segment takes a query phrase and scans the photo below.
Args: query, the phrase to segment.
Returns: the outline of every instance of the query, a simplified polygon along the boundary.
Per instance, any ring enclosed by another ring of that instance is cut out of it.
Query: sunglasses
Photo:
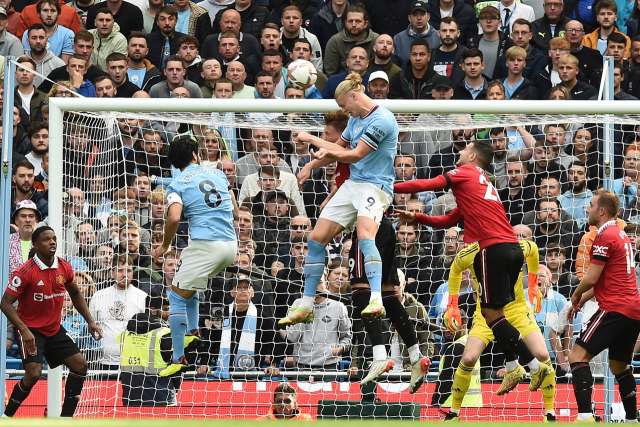
[[[276,399],[274,400],[274,404],[278,404],[280,405],[284,404],[285,405],[289,405],[293,403],[292,399],[288,398],[284,398],[286,399]]]

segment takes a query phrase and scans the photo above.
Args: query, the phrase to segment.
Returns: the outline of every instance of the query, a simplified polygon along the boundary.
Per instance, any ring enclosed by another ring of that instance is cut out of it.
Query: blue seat
[[[9,369],[14,369],[19,370],[23,369],[23,364],[21,359],[11,357],[7,357],[6,364],[6,368]]]

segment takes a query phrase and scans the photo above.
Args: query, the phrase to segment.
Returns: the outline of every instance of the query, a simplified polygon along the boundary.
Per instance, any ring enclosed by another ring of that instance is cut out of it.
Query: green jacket
[[[110,34],[106,37],[102,39],[99,37],[97,29],[88,30],[94,36],[94,49],[90,58],[90,62],[102,70],[106,70],[106,57],[112,53],[117,52],[127,55],[127,40],[125,36],[120,33],[120,28],[118,24],[114,22],[114,26]]]
[[[347,71],[346,60],[350,51],[354,47],[362,47],[367,51],[370,62],[374,59],[373,47],[378,34],[370,30],[366,30],[361,39],[357,41],[347,34],[346,28],[339,33],[334,35],[328,42],[325,49],[324,62],[324,73],[329,77],[336,74]]]

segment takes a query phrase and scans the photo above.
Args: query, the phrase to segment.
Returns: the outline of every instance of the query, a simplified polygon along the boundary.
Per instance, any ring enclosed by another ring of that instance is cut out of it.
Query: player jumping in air
[[[493,158],[493,148],[488,144],[481,141],[469,142],[464,150],[460,151],[456,169],[430,180],[414,180],[395,185],[394,191],[401,193],[417,193],[429,190],[439,190],[451,187],[458,206],[449,214],[441,217],[431,217],[421,214],[414,216],[417,222],[439,228],[448,228],[464,220],[465,226],[464,241],[469,243],[478,242],[479,251],[473,263],[478,285],[478,292],[481,312],[493,334],[503,348],[505,354],[515,354],[530,367],[531,375],[530,390],[535,391],[552,371],[547,364],[540,364],[527,347],[518,331],[505,317],[504,307],[515,299],[514,287],[518,279],[524,260],[523,252],[513,230],[506,217],[505,211],[495,189],[487,177],[485,170],[490,164]],[[450,298],[445,317],[450,320],[457,309],[457,298]],[[518,368],[507,372],[505,376],[513,377],[522,375]],[[452,410],[446,419],[459,419],[459,411]],[[461,364],[460,368],[470,372],[474,367]]]
[[[640,332],[640,297],[635,279],[634,248],[625,232],[619,229],[616,223],[619,207],[619,197],[610,191],[599,190],[594,193],[588,209],[589,224],[598,227],[598,233],[592,245],[590,254],[591,264],[571,298],[572,305],[566,317],[571,320],[585,303],[595,296],[600,308],[589,320],[577,339],[569,355],[569,359],[573,380],[574,392],[578,407],[578,415],[576,422],[596,423],[591,409],[593,380],[589,364],[590,360],[605,349],[609,349],[609,366],[616,379],[627,422],[636,422],[638,417],[637,410],[636,384],[633,374],[628,367],[632,359],[634,346]]]
[[[154,251],[153,256],[157,259],[169,249],[176,233],[182,212],[189,222],[190,234],[190,244],[182,252],[169,297],[170,302],[169,321],[173,345],[172,363],[160,372],[160,376],[166,377],[176,375],[187,370],[189,366],[184,356],[185,350],[185,335],[192,335],[191,344],[195,346],[200,344],[198,325],[199,313],[198,291],[206,291],[208,280],[230,265],[234,260],[237,250],[236,234],[233,225],[234,216],[238,216],[238,208],[234,195],[229,190],[229,182],[222,171],[201,166],[198,154],[198,141],[192,134],[176,135],[170,146],[168,156],[173,166],[180,169],[181,173],[176,176],[167,190],[168,213],[165,228],[163,245]]]
[[[339,147],[334,144],[326,148],[321,148],[313,156],[327,164],[335,160],[350,164],[350,178],[344,183],[322,211],[317,223],[308,240],[308,253],[304,267],[305,284],[301,305],[290,310],[289,314],[278,322],[280,326],[313,322],[313,303],[319,281],[325,268],[326,245],[338,234],[356,224],[358,232],[358,243],[364,258],[364,268],[371,287],[370,303],[362,312],[362,317],[383,317],[385,313],[381,295],[382,262],[374,241],[379,224],[392,198],[394,177],[393,162],[398,141],[398,126],[393,114],[364,94],[364,87],[361,83],[361,77],[352,72],[337,88],[335,94],[336,101],[343,111],[351,115],[347,127],[338,142]],[[302,131],[298,136],[299,141],[314,143],[314,138]],[[352,150],[343,150],[348,143]]]
[[[36,229],[32,237],[34,255],[16,272],[10,281],[1,302],[2,311],[14,326],[20,352],[24,365],[25,375],[15,386],[5,410],[3,417],[12,417],[40,378],[43,364],[43,357],[47,360],[49,367],[54,368],[63,364],[69,368],[69,374],[65,384],[65,396],[60,417],[72,417],[78,404],[86,376],[88,365],[76,344],[61,324],[62,310],[66,292],[68,292],[74,306],[87,322],[88,331],[95,340],[102,338],[102,332],[91,316],[83,295],[74,281],[74,273],[69,263],[55,255],[57,244],[56,236],[52,228],[44,226]],[[18,300],[17,312],[13,305]]]

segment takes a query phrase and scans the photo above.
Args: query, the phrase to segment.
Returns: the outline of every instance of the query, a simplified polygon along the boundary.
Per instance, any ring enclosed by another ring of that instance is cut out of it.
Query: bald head
[[[581,44],[583,39],[585,35],[584,28],[583,24],[576,20],[573,20],[568,22],[565,28],[565,36],[566,40],[570,42],[572,49],[576,49]]]
[[[227,32],[232,33],[237,35],[240,33],[241,23],[241,17],[239,12],[235,9],[227,9],[222,15],[220,23],[221,31],[223,33]]]

